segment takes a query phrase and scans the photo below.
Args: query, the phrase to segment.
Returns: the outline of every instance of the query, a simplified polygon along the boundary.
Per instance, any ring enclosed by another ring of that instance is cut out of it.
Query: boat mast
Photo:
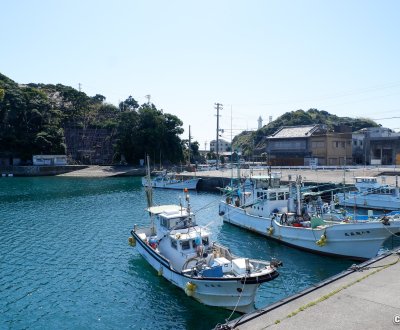
[[[296,212],[299,217],[301,214],[301,189],[302,179],[301,175],[298,175],[296,179],[296,192],[297,204],[297,208]]]
[[[144,188],[145,188],[146,197],[147,201],[148,208],[151,208],[153,205],[153,190],[150,174],[150,161],[149,156],[148,154],[146,159],[147,161],[147,166],[146,181],[147,183]],[[151,219],[151,229],[153,235],[155,232],[154,221],[152,213],[149,210],[149,214]]]

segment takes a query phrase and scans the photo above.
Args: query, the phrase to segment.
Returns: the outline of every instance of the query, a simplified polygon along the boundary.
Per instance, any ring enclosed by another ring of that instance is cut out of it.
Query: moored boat
[[[221,307],[244,313],[254,310],[254,303],[257,290],[261,284],[275,279],[279,275],[276,268],[281,264],[275,260],[270,262],[234,256],[229,249],[215,242],[211,242],[211,234],[206,227],[197,225],[195,215],[191,210],[189,197],[186,193],[186,205],[170,205],[152,206],[152,185],[147,185],[146,190],[150,223],[149,227],[139,228],[135,225],[129,240],[130,244],[137,246],[138,251],[159,274],[178,287],[184,290],[187,294],[205,305]]]
[[[388,210],[392,211],[395,210],[400,210],[400,194],[398,185],[394,186],[379,183],[376,177],[355,177],[355,185],[356,191],[339,193],[334,196],[338,205],[349,207],[353,207],[369,209]]]
[[[197,185],[201,178],[188,178],[186,179],[182,177],[179,178],[176,174],[170,173],[162,173],[149,180],[145,177],[142,178],[142,185],[145,187],[150,184],[153,188],[174,189],[182,190],[186,188],[186,189],[193,190],[197,188]]]
[[[233,201],[228,197],[220,202],[219,211],[225,222],[253,231],[275,240],[291,246],[312,252],[317,253],[363,260],[375,257],[383,243],[386,239],[400,231],[400,222],[398,218],[388,216],[383,219],[376,219],[357,223],[349,222],[327,221],[320,217],[308,214],[303,207],[301,200],[300,185],[300,179],[296,185],[296,194],[292,193],[293,188],[282,186],[276,181],[271,181],[267,184],[255,178],[254,190],[247,193],[247,196],[239,196]],[[296,200],[291,196],[296,196]]]
[[[148,210],[155,223],[147,228],[139,228],[135,227],[132,231],[131,243],[136,244],[138,251],[160,275],[186,292],[186,294],[206,305],[217,306],[241,312],[249,312],[253,310],[255,297],[258,287],[263,283],[272,280],[278,276],[277,265],[270,262],[238,257],[232,255],[229,249],[210,240],[210,233],[207,228],[196,225],[195,216],[190,210],[190,206],[167,205],[150,207]]]

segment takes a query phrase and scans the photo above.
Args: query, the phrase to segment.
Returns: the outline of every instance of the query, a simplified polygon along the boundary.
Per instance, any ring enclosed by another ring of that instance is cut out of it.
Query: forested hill
[[[60,84],[30,84],[22,85],[17,83],[0,73],[0,157],[17,157],[23,160],[30,160],[33,154],[65,154],[64,130],[68,128],[88,129],[93,128],[103,128],[108,129],[113,137],[116,162],[123,154],[128,162],[137,163],[145,154],[156,155],[163,154],[163,161],[177,162],[182,160],[186,142],[180,139],[179,135],[183,133],[182,122],[179,118],[156,108],[155,104],[147,104],[139,105],[131,95],[117,107],[106,102],[106,97],[98,94],[92,97],[71,87]]]
[[[293,126],[319,124],[325,124],[329,130],[333,130],[334,126],[344,124],[350,126],[353,132],[366,127],[374,127],[379,125],[371,119],[361,118],[339,117],[322,110],[312,109],[307,110],[309,111],[299,110],[288,112],[256,131],[252,132],[243,132],[235,137],[233,141],[234,148],[241,148],[244,154],[250,154],[253,152],[253,148],[260,150],[265,150],[265,141],[264,137],[271,135],[283,126]]]

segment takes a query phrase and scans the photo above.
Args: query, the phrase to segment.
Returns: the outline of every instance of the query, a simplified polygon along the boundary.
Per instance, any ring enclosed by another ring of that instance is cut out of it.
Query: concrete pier
[[[320,168],[316,169],[302,168],[272,168],[272,172],[280,172],[282,176],[282,182],[294,181],[297,175],[301,175],[305,183],[327,183],[329,182],[338,184],[339,183],[354,184],[354,177],[365,176],[369,176],[373,177],[378,176],[383,177],[386,184],[395,185],[396,175],[400,177],[400,168],[392,168],[366,167],[352,167],[354,168],[342,169],[326,169]],[[219,178],[221,182],[223,179],[228,180],[232,177],[237,178],[237,169],[232,170],[224,169],[226,170],[197,172],[196,175],[206,181],[211,178]],[[242,178],[259,175],[267,175],[269,170],[265,169],[241,169],[240,174]],[[192,176],[195,174],[186,172],[181,174],[185,176]]]
[[[400,329],[400,249],[396,249],[387,254],[378,257],[353,267],[312,287],[253,313],[247,314],[224,325],[218,329],[238,329],[242,330],[271,329],[294,329],[298,330],[305,329],[350,329],[354,330],[377,329]]]

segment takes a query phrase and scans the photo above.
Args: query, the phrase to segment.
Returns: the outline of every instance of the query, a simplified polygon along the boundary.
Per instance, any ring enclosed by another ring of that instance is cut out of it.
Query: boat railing
[[[212,248],[212,252],[213,250],[214,257],[223,257],[230,261],[231,261],[233,257],[229,249],[219,244],[214,242]]]

